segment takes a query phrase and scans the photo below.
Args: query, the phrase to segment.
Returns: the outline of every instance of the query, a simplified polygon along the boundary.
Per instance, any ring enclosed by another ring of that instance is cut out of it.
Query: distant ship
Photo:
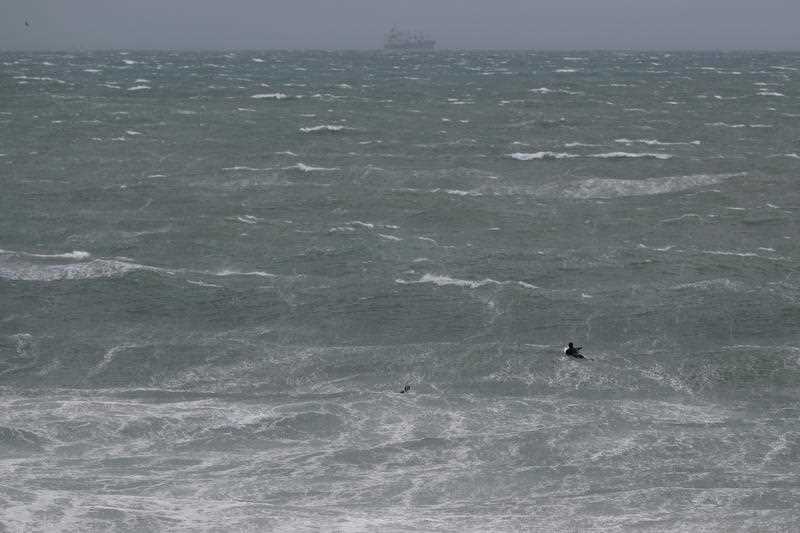
[[[401,50],[432,50],[437,42],[419,31],[413,32],[399,29],[395,26],[386,34],[384,44],[384,49]]]

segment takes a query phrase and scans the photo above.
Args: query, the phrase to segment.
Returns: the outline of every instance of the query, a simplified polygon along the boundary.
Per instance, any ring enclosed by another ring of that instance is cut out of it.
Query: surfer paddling
[[[572,342],[569,342],[567,348],[565,348],[564,353],[565,355],[580,359],[586,359],[580,352],[583,347],[574,347]]]

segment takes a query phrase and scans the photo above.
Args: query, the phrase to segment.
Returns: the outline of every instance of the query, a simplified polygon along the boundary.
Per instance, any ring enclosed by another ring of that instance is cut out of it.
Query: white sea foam
[[[329,125],[321,125],[310,127],[301,127],[299,131],[303,133],[316,133],[337,132],[349,129],[351,129],[344,126],[338,125]]]
[[[227,270],[228,269],[220,271],[208,273],[209,274],[222,277],[237,276],[250,276],[263,277],[274,278],[278,275],[262,271],[245,271]]]
[[[642,158],[651,159],[656,159],[665,160],[674,157],[670,154],[658,153],[640,153],[618,152],[609,152],[611,153],[592,154],[587,157],[610,159]]]
[[[722,122],[715,122],[713,123],[707,123],[704,125],[709,126],[715,127],[740,128],[744,128],[748,126],[745,124],[733,124]]]
[[[351,226],[359,226],[371,229],[375,227],[375,225],[374,224],[360,221],[351,221],[347,223],[347,224]]]
[[[523,153],[519,152],[510,154],[511,158],[522,161],[537,160],[550,160],[581,157],[580,155],[567,153],[559,153],[548,151],[541,151],[543,152],[529,153]]]
[[[650,159],[657,159],[666,160],[675,156],[663,153],[642,153],[614,152],[584,155],[567,153],[560,153],[547,151],[532,153],[520,153],[520,152],[509,154],[511,158],[523,161],[536,160],[549,160],[586,157],[608,159],[623,159],[630,158],[637,159],[641,158]]]
[[[131,91],[136,91],[147,90],[151,89],[151,87],[146,85],[138,85],[130,87],[126,90]]]
[[[733,256],[744,257],[763,257],[758,254],[751,252],[723,251],[725,250],[703,250],[703,253],[711,255]]]
[[[539,193],[545,195],[560,194],[568,197],[585,199],[592,198],[604,198],[651,195],[671,193],[720,183],[735,176],[740,176],[744,174],[718,174],[714,175],[700,174],[683,176],[652,178],[637,180],[602,178],[591,178],[576,183],[559,190],[560,185],[549,185],[540,189]]]
[[[12,251],[0,249],[0,254],[5,254],[23,256],[42,258],[70,259],[81,260],[87,259],[92,256],[89,252],[83,251],[74,251],[66,253],[48,254],[42,254]]]
[[[426,273],[418,280],[409,280],[396,279],[395,282],[401,284],[412,284],[431,283],[440,286],[454,286],[474,289],[488,285],[518,285],[530,289],[537,289],[538,287],[534,285],[520,281],[500,281],[489,278],[485,278],[482,280],[469,280],[454,278],[448,276],[435,274]]]
[[[698,219],[702,220],[703,217],[701,215],[694,213],[688,213],[680,216],[660,220],[660,222],[667,223],[675,222],[686,219]]]
[[[134,136],[142,135],[142,133],[137,131],[131,130],[126,130],[125,132],[127,135]]]
[[[264,94],[256,94],[251,96],[251,98],[258,99],[275,99],[280,100],[289,98],[289,96],[284,93],[268,93]]]
[[[303,172],[328,171],[335,171],[340,169],[332,166],[331,168],[325,167],[316,167],[304,164],[305,163],[298,163],[291,166],[286,167],[282,167],[283,170],[299,170]]]
[[[432,193],[436,193],[443,192],[449,194],[460,196],[481,196],[484,194],[478,190],[466,190],[448,189],[444,189],[437,188],[429,191]]]
[[[108,259],[97,259],[86,262],[59,264],[29,262],[29,261],[10,260],[0,257],[0,278],[25,281],[41,281],[46,282],[66,280],[77,280],[120,277],[132,271],[143,270],[169,272],[167,270],[120,260]]]
[[[695,282],[680,284],[670,287],[674,290],[696,289],[705,290],[720,289],[738,291],[745,289],[746,285],[742,282],[732,281],[726,278],[719,278],[717,279],[703,280]]]
[[[689,145],[700,145],[701,141],[697,140],[680,142],[665,142],[657,140],[651,139],[636,139],[634,140],[623,138],[619,139],[615,139],[614,142],[629,145],[638,143],[647,145],[652,146],[666,146]]]
[[[201,281],[189,280],[188,278],[186,281],[187,283],[199,286],[213,288],[221,288],[222,286],[214,284]]]
[[[65,84],[68,83],[62,80],[50,77],[40,77],[32,76],[21,75],[17,76],[13,76],[13,80],[14,79],[29,81],[46,81],[53,82],[61,84]]]

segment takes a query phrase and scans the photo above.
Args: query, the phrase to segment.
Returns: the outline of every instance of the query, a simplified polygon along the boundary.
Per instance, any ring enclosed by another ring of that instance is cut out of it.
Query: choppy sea
[[[0,53],[0,531],[798,531],[800,513],[800,53],[491,52],[114,52]],[[586,361],[563,356],[566,342],[582,345]]]

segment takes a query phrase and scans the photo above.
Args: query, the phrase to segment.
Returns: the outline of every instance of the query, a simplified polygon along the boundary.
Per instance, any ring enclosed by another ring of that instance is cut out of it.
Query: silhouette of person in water
[[[564,352],[566,355],[581,359],[586,358],[580,353],[581,347],[574,347],[572,342],[569,342],[567,347]]]
[[[411,388],[409,384],[406,384],[403,389],[404,390],[398,391],[401,393],[405,393],[409,392]]]

